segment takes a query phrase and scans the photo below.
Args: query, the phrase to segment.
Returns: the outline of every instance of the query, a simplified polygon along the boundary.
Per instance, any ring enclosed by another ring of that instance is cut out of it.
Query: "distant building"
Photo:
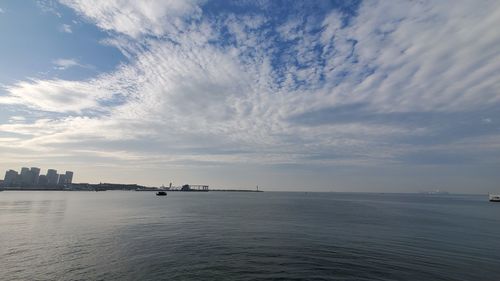
[[[46,174],[48,185],[57,185],[59,176],[57,173],[57,170],[53,169],[48,169],[47,172],[47,176]]]
[[[59,177],[58,181],[58,185],[65,185],[67,183],[66,179],[66,175],[64,174],[60,174]]]
[[[67,171],[63,174],[59,175],[55,169],[48,169],[46,175],[40,175],[40,168],[36,167],[26,168],[28,167],[22,167],[20,174],[15,170],[9,169],[11,170],[6,171],[4,179],[0,184],[1,186],[8,187],[35,188],[38,186],[50,186],[54,187],[57,185],[65,185],[72,184],[73,179],[73,175],[74,175],[72,171]]]
[[[21,185],[25,186],[30,185],[31,185],[31,173],[29,169],[30,168],[24,167],[21,170],[20,177],[20,181]]]
[[[71,171],[66,171],[65,176],[66,180],[66,184],[72,184],[73,174],[73,172]]]
[[[5,174],[3,185],[7,187],[17,184],[17,180],[19,176],[18,172],[14,170],[7,170]]]
[[[46,175],[40,175],[38,179],[38,181],[37,185],[40,186],[44,186],[48,185],[48,180]]]
[[[35,185],[39,184],[38,183],[38,179],[40,174],[40,168],[35,167],[31,167],[30,172],[31,173],[30,184]]]

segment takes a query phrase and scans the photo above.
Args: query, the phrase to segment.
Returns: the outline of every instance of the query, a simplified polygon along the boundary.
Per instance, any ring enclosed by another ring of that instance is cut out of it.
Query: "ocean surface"
[[[217,192],[199,193],[169,192],[167,197],[158,197],[152,192],[117,191],[97,192],[26,192],[0,191],[0,280],[500,280],[500,204],[487,202],[487,196],[459,195],[438,196],[415,194],[289,193],[282,192],[246,193]]]

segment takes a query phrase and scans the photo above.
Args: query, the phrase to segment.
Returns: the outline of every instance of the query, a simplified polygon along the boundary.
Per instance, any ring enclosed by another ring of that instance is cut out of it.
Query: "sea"
[[[0,280],[462,280],[500,280],[500,203],[489,203],[486,195],[378,194],[371,193],[253,192],[169,192],[167,197],[155,196],[154,192],[117,191],[93,192],[35,191],[2,191],[0,195]]]

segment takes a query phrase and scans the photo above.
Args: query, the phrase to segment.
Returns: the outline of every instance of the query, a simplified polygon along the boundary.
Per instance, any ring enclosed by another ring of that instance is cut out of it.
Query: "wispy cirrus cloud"
[[[71,25],[67,24],[63,24],[59,27],[59,31],[62,32],[67,33],[71,33],[73,32],[72,29]]]
[[[91,66],[82,64],[76,59],[71,58],[69,59],[64,59],[60,58],[62,59],[57,59],[52,62],[55,68],[59,70],[64,70],[73,67],[79,67],[88,68]]]
[[[81,112],[86,109],[95,109],[99,107],[99,100],[109,97],[109,92],[105,90],[99,85],[93,85],[93,83],[82,83],[77,81],[57,80],[42,80],[32,79],[34,80],[23,81],[13,85],[4,88],[9,95],[0,97],[0,103],[25,106],[33,109],[45,111],[62,113],[67,112]]]
[[[58,60],[54,60],[53,63],[55,65],[56,69],[60,69],[63,70],[72,67],[76,66],[80,66],[80,65],[77,60],[73,59],[56,59]]]

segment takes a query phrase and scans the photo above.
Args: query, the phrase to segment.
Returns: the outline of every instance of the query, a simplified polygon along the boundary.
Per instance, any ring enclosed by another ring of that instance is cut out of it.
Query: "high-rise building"
[[[20,175],[20,183],[25,186],[28,185],[30,185],[31,181],[31,173],[28,167],[22,167]]]
[[[38,184],[38,180],[40,173],[40,168],[35,167],[31,167],[30,171],[31,175],[30,183],[34,185]]]
[[[46,186],[48,183],[47,176],[45,175],[40,175],[38,179],[38,183],[36,183],[40,186]]]
[[[59,177],[58,181],[58,185],[62,185],[66,184],[66,175],[64,174],[60,174]]]
[[[47,181],[49,185],[56,185],[58,182],[58,177],[57,170],[53,169],[48,169],[47,172]]]
[[[19,175],[17,171],[13,170],[7,170],[5,174],[3,185],[7,187],[15,185],[17,182],[18,177]]]
[[[71,171],[66,171],[65,176],[66,180],[66,184],[72,184],[73,174],[73,172]]]

